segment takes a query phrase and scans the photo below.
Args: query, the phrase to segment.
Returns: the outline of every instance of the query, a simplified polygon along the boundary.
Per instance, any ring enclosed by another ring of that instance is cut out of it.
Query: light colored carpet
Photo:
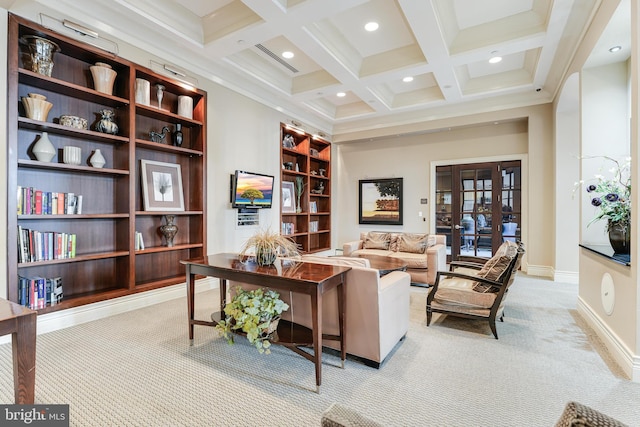
[[[577,287],[519,275],[507,300],[505,323],[498,323],[499,340],[494,340],[486,323],[435,315],[433,324],[426,328],[425,290],[412,289],[410,330],[405,339],[379,371],[348,359],[345,370],[339,368],[339,358],[324,353],[322,394],[315,394],[314,365],[289,350],[275,346],[271,355],[261,355],[242,338],[230,346],[211,328],[196,326],[195,346],[188,345],[185,299],[181,299],[38,336],[36,403],[70,403],[72,426],[319,426],[322,412],[336,401],[388,426],[553,426],[568,400],[577,400],[633,426],[640,426],[640,385],[622,377],[618,368],[598,354],[598,343],[575,313]],[[5,403],[12,403],[11,346],[7,344],[0,346],[0,400]],[[207,319],[217,300],[217,291],[210,291],[197,296],[198,318]]]

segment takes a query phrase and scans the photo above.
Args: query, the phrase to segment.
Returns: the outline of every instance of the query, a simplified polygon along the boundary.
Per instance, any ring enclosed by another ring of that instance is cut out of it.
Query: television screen
[[[274,177],[269,175],[236,170],[233,181],[232,190],[232,206],[235,208],[271,208],[274,182]]]

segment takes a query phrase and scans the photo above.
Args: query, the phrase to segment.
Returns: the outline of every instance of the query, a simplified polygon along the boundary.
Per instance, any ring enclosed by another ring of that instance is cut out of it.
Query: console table
[[[346,294],[344,284],[345,274],[352,268],[348,267],[302,262],[293,262],[285,263],[278,259],[273,266],[260,266],[254,263],[240,261],[237,254],[224,253],[207,256],[203,258],[180,261],[186,268],[189,339],[193,343],[195,325],[214,326],[223,318],[223,311],[212,314],[213,321],[198,320],[194,318],[194,291],[196,275],[215,277],[220,279],[220,297],[221,307],[225,306],[228,280],[270,288],[283,291],[300,293],[310,295],[311,299],[312,329],[284,320],[279,321],[277,333],[278,339],[273,344],[283,345],[314,363],[316,375],[316,390],[319,394],[321,382],[322,340],[326,339],[340,341],[342,366],[346,360],[345,338],[345,306]],[[338,299],[340,335],[322,334],[322,295],[333,288],[337,288]],[[299,347],[313,346],[312,355]]]
[[[26,307],[0,298],[0,335],[12,334],[12,346],[15,404],[34,404],[35,380],[36,348],[36,324],[37,312]]]

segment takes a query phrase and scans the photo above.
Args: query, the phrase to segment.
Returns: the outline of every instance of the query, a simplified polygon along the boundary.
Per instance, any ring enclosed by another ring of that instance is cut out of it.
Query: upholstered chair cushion
[[[499,248],[491,259],[486,262],[480,271],[478,271],[476,275],[493,281],[499,281],[502,275],[506,270],[510,263],[517,254],[518,246],[516,243],[509,241],[505,241]],[[475,282],[473,288],[474,291],[482,293],[490,292],[492,293],[499,292],[500,288],[485,283]]]
[[[366,236],[363,246],[364,249],[383,249],[388,250],[390,243],[390,233],[370,232]]]

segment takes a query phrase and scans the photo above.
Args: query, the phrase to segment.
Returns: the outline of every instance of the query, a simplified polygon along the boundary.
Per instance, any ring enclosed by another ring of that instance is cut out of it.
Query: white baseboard
[[[545,277],[550,279],[554,279],[554,272],[552,267],[548,266],[541,266],[528,264],[525,266],[523,266],[523,270],[529,275],[532,276]]]
[[[579,284],[579,273],[570,271],[559,271],[555,270],[554,273],[553,280],[557,282],[573,284]]]
[[[37,316],[37,333],[42,334],[115,315],[186,296],[186,284],[184,283],[139,293],[58,311]],[[207,277],[196,281],[195,289],[196,293],[218,288],[219,280]],[[11,335],[0,336],[0,344],[11,342]]]
[[[640,356],[634,356],[631,351],[593,310],[586,304],[582,298],[578,297],[578,302],[577,306],[578,312],[594,331],[603,342],[607,349],[611,354],[614,359],[629,378],[634,382],[640,382]]]

